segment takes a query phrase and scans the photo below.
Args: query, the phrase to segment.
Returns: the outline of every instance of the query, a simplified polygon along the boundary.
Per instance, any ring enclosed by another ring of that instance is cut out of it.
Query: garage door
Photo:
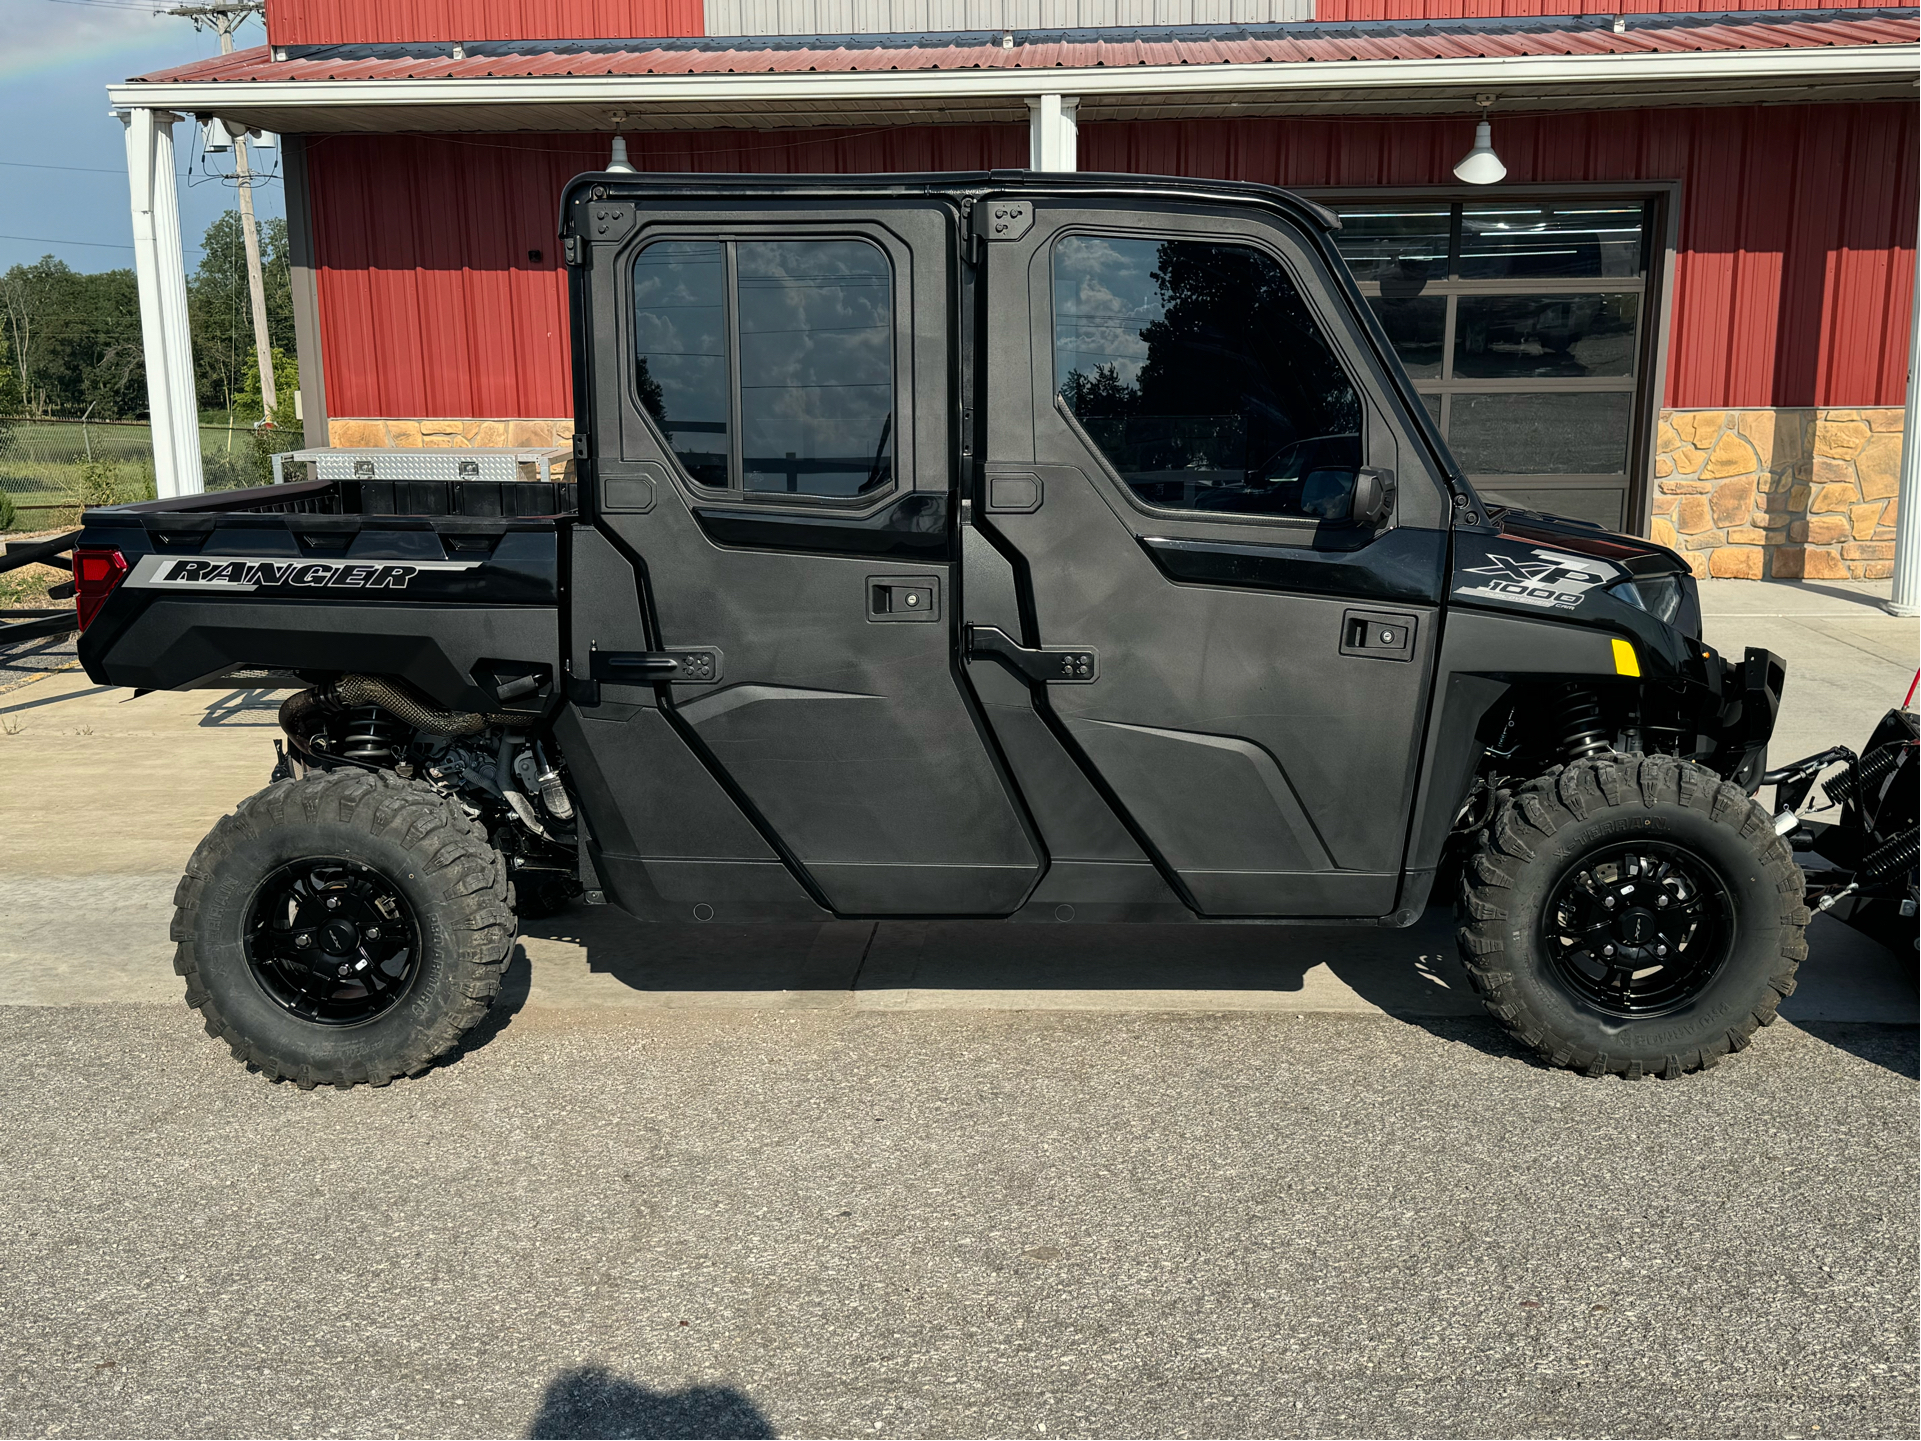
[[[1489,501],[1576,516],[1617,530],[1635,522],[1628,478],[1637,471],[1637,412],[1652,344],[1648,312],[1649,203],[1639,200],[1500,200],[1338,203],[1345,226],[1337,238],[1354,274],[1461,465]]]

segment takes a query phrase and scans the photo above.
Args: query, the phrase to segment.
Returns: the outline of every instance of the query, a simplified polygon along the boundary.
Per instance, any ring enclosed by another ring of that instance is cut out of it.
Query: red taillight
[[[108,547],[76,547],[72,554],[75,594],[76,616],[79,629],[85,630],[97,615],[109,596],[127,574],[128,566],[120,550]]]

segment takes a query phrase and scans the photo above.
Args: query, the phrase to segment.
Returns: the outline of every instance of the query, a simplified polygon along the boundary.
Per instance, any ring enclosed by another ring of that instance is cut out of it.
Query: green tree
[[[89,412],[98,419],[130,418],[145,410],[145,378],[136,283],[131,269],[82,274],[49,255],[33,265],[16,265],[0,278],[0,336],[4,336],[4,365],[12,374],[21,414],[74,416]]]
[[[199,406],[203,409],[233,410],[250,388],[253,397],[253,415],[259,415],[259,382],[242,224],[238,210],[227,212],[209,226],[202,240],[202,258],[189,282],[189,305]],[[261,227],[262,269],[271,348],[293,356],[295,345],[286,221],[276,216]],[[280,396],[283,406],[290,405],[291,387]],[[283,390],[276,361],[276,390]]]

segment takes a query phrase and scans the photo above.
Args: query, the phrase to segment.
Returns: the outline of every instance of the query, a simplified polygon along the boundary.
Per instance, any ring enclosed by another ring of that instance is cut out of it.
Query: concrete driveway
[[[181,1007],[164,932],[180,864],[212,820],[267,777],[275,698],[244,692],[128,697],[66,672],[0,691],[0,1262],[10,1324],[0,1332],[0,1433],[582,1435],[1912,1435],[1915,1407],[1915,966],[1823,919],[1784,1021],[1716,1071],[1674,1083],[1585,1082],[1518,1056],[1465,996],[1442,911],[1408,932],[902,924],[647,931],[593,908],[529,927],[501,1010],[459,1063],[383,1091],[298,1093],[241,1071]],[[1874,586],[1708,585],[1708,638],[1725,650],[1766,644],[1791,662],[1777,758],[1863,738],[1912,673],[1917,629],[1872,607]]]

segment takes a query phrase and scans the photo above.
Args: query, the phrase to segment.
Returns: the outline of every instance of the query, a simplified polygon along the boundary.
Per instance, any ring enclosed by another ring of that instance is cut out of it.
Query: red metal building
[[[1917,206],[1916,11],[1843,4],[1801,11],[1649,0],[686,0],[268,0],[269,46],[113,86],[113,102],[129,112],[139,237],[142,113],[212,114],[284,135],[308,434],[340,444],[498,444],[562,440],[571,430],[564,285],[553,241],[558,193],[571,175],[604,166],[616,126],[640,169],[771,172],[972,170],[1022,166],[1253,179],[1307,191],[1345,213],[1355,268],[1465,466],[1493,496],[1640,529],[1692,552],[1704,574],[1885,575],[1911,342]],[[1509,350],[1570,309],[1612,317],[1559,372],[1468,357],[1489,314]],[[1495,232],[1600,233],[1590,271],[1543,277],[1471,254]],[[1381,280],[1384,236],[1426,224],[1453,247],[1413,295]],[[1484,188],[1454,178],[1485,95],[1506,177]],[[1540,416],[1542,442],[1523,457],[1484,430],[1489,408]],[[149,268],[164,265],[162,234],[141,255]]]

